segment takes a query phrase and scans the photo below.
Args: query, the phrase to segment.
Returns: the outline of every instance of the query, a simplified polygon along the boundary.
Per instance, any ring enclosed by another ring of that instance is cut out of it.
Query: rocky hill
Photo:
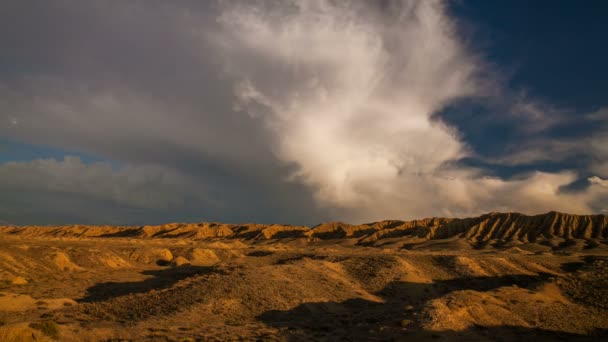
[[[471,218],[429,218],[410,221],[390,220],[356,225],[340,222],[323,223],[311,228],[303,226],[255,224],[189,223],[174,223],[152,226],[87,226],[81,225],[59,226],[0,226],[0,234],[4,234],[27,237],[52,238],[109,238],[174,239],[203,240],[236,239],[249,241],[279,239],[302,239],[306,241],[313,241],[337,239],[346,239],[360,245],[376,245],[382,240],[402,238],[420,242],[424,241],[457,238],[461,238],[476,246],[481,246],[491,243],[495,244],[514,243],[549,243],[553,241],[564,244],[580,241],[592,243],[608,239],[608,217],[604,215],[573,215],[555,212],[530,216],[518,213],[491,213]]]

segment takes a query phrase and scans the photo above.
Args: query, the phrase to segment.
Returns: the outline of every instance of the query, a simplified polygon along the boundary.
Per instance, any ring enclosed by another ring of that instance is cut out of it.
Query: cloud
[[[440,122],[431,120],[431,115],[453,98],[475,94],[477,89],[475,58],[465,52],[453,35],[453,29],[443,16],[441,3],[433,2],[418,2],[402,7],[388,25],[381,25],[388,19],[374,20],[374,15],[363,16],[357,6],[337,6],[324,1],[294,2],[289,14],[278,13],[283,8],[258,8],[256,4],[231,7],[219,18],[225,29],[219,39],[228,62],[227,71],[241,80],[236,90],[240,100],[239,106],[246,108],[251,115],[264,121],[278,141],[276,153],[281,159],[299,164],[298,178],[312,186],[318,187],[317,198],[333,205],[350,205],[365,201],[369,194],[358,189],[376,188],[370,192],[387,192],[399,175],[434,172],[443,162],[465,156],[466,146],[457,139],[455,132]]]
[[[195,185],[186,177],[163,167],[145,166],[128,166],[115,169],[109,163],[97,162],[90,164],[82,163],[79,157],[66,157],[61,162],[54,159],[45,159],[22,162],[9,162],[0,164],[0,188],[8,189],[54,193],[68,193],[101,200],[106,200],[125,205],[134,207],[154,209],[165,209],[183,206],[188,195],[196,195],[197,200],[204,203],[204,186],[199,183]],[[196,186],[197,192],[192,186]]]
[[[608,187],[608,181],[596,176],[594,176],[587,179],[593,184],[597,184],[603,187]]]
[[[600,127],[600,130],[593,132],[590,141],[588,148],[591,152],[593,159],[591,170],[595,173],[603,177],[608,177],[608,108],[600,108],[600,109],[587,115],[587,119],[591,120],[594,124]]]
[[[581,156],[588,147],[588,141],[579,138],[575,139],[558,139],[549,137],[535,138],[531,137],[522,141],[517,144],[513,144],[504,149],[503,155],[485,157],[484,159],[491,162],[502,165],[514,166],[521,165],[533,165],[539,162],[547,161],[552,162],[557,162]]]
[[[312,224],[329,218],[355,221],[447,215],[472,215],[487,211],[547,211],[594,212],[604,189],[595,184],[577,193],[561,193],[560,188],[578,179],[576,172],[532,173],[510,179],[488,178],[482,170],[460,165],[457,161],[476,154],[459,129],[436,114],[461,99],[516,98],[515,105],[504,105],[506,112],[485,119],[525,120],[529,136],[554,127],[559,120],[547,114],[560,112],[526,96],[508,95],[495,77],[495,72],[460,38],[456,25],[442,1],[339,2],[315,0],[274,2],[266,1],[128,4],[71,3],[55,2],[35,11],[46,15],[32,26],[14,18],[4,20],[27,43],[21,48],[8,48],[7,59],[20,67],[0,70],[0,136],[29,143],[64,148],[129,165],[118,170],[107,164],[88,164],[72,159],[0,164],[6,182],[0,184],[40,213],[57,196],[72,204],[82,197],[109,217],[175,217],[230,221],[256,221]],[[546,138],[535,141],[529,137],[518,145],[535,147],[497,155],[495,159],[518,165],[578,149],[560,141],[548,146]],[[15,209],[14,201],[0,195],[0,213]],[[598,161],[603,159],[601,136],[596,142]],[[16,11],[30,17],[32,9],[26,6]],[[0,38],[10,39],[14,34],[0,32]],[[45,212],[51,222],[59,218]],[[50,199],[38,203],[39,196]]]
[[[220,20],[225,30],[218,40],[227,60],[226,71],[241,82],[236,90],[240,100],[238,106],[265,123],[277,140],[276,154],[283,160],[296,163],[300,168],[294,177],[316,189],[315,198],[329,207],[348,212],[347,217],[363,220],[402,217],[475,214],[490,210],[544,211],[550,208],[578,212],[589,212],[588,199],[579,194],[575,201],[557,190],[573,181],[577,176],[570,172],[555,174],[539,173],[517,181],[483,178],[476,170],[448,166],[451,162],[472,154],[455,130],[432,116],[450,102],[465,97],[484,95],[485,75],[490,74],[482,69],[483,63],[462,44],[443,4],[436,1],[412,1],[392,9],[390,18],[381,11],[374,13],[374,8],[367,8],[363,16],[359,6],[337,5],[326,1],[300,2],[294,1],[288,14],[257,3],[227,8]],[[542,121],[543,113],[540,106],[521,100],[512,109],[533,122]]]
[[[49,159],[39,159],[17,162],[7,162],[0,164],[0,214],[6,222],[22,224],[75,223],[116,224],[142,224],[148,222],[164,222],[168,220],[174,220],[180,216],[189,217],[196,209],[201,216],[207,211],[215,209],[217,205],[209,195],[203,182],[166,167],[157,165],[114,165],[104,162],[83,163],[80,158],[67,156],[63,160]]]
[[[314,218],[325,217],[308,194],[308,190],[299,184],[288,181],[287,173],[291,166],[278,161],[269,149],[270,141],[258,123],[231,111],[232,102],[227,100],[217,105],[207,102],[198,104],[198,96],[178,104],[165,98],[153,97],[122,82],[94,82],[95,86],[81,82],[70,82],[54,77],[29,78],[13,87],[2,98],[9,106],[11,115],[20,117],[18,126],[0,122],[0,134],[16,140],[65,148],[132,165],[158,165],[177,172],[205,186],[208,197],[212,197],[215,204],[214,208],[191,208],[189,217],[228,221],[287,221],[296,219],[300,222],[313,223]],[[182,189],[166,187],[164,195],[159,192],[152,195],[169,197]]]

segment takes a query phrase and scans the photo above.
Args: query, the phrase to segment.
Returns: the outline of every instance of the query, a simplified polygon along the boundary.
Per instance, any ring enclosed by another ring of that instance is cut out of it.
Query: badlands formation
[[[280,225],[200,223],[134,227],[88,226],[0,227],[0,341],[307,341],[311,340],[342,341],[374,340],[415,341],[608,341],[608,217],[602,215],[580,216],[552,212],[531,217],[515,213],[493,213],[466,219],[432,218],[406,222],[394,220],[358,225],[333,222],[312,227]]]

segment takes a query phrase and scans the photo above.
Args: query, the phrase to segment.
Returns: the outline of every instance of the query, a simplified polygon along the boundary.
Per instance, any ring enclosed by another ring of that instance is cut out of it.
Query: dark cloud
[[[15,139],[43,145],[51,145],[93,154],[123,163],[164,165],[199,180],[222,206],[205,212],[208,219],[235,220],[295,220],[312,223],[325,217],[313,202],[310,189],[287,181],[289,163],[278,161],[269,147],[272,143],[260,123],[233,110],[234,99],[232,85],[221,78],[217,56],[206,48],[203,38],[215,24],[214,6],[209,4],[192,8],[160,2],[133,3],[111,2],[100,4],[93,2],[47,3],[39,2],[32,6],[22,3],[9,6],[4,23],[11,30],[3,30],[2,41],[8,42],[2,70],[4,92],[0,100],[5,104],[4,119],[0,124],[0,134]]]

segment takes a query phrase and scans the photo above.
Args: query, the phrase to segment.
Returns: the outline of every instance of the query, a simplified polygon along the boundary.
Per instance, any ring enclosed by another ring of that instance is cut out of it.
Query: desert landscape
[[[608,11],[608,1],[326,0],[224,0],[188,1],[112,0],[47,1],[1,0],[0,9],[0,342],[255,341],[608,341]]]
[[[98,226],[4,226],[0,228],[0,341],[213,341],[398,340],[481,341],[595,341],[608,337],[608,217],[601,215],[578,216],[552,212],[534,216],[512,213],[492,213],[473,218],[459,219],[432,218],[413,221],[385,221],[359,225],[331,222],[312,227],[280,225],[204,223],[130,227]]]

